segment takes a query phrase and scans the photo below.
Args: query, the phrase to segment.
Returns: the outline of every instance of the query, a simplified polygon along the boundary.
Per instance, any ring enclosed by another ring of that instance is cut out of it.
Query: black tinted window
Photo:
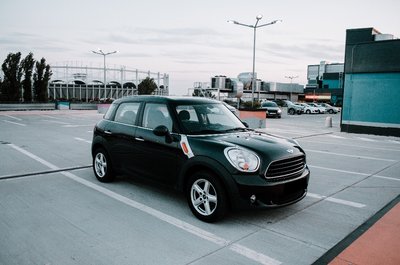
[[[115,115],[114,121],[126,124],[134,125],[136,120],[136,118],[140,105],[140,103],[136,102],[133,102],[129,103],[123,103],[119,106]]]

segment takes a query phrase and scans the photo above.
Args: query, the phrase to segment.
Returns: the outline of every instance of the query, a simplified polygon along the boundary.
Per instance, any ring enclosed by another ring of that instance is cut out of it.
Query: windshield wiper
[[[237,128],[233,128],[225,130],[224,132],[228,132],[241,131],[239,132],[253,131],[252,129],[240,127],[235,127]]]

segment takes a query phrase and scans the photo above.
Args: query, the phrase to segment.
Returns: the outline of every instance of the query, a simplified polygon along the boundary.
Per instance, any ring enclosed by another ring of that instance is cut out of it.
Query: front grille
[[[266,171],[265,176],[267,180],[278,181],[290,179],[298,177],[303,173],[306,166],[305,155],[298,155],[285,159],[274,161],[269,165]]]

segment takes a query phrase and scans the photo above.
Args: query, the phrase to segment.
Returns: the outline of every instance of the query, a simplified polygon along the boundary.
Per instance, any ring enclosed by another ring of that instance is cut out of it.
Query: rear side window
[[[127,103],[122,103],[118,108],[115,115],[114,121],[117,122],[130,125],[135,125],[136,121],[136,119],[140,105],[140,103],[138,102],[129,102]]]
[[[112,118],[113,113],[114,115],[114,110],[116,109],[117,105],[115,104],[111,104],[111,105],[108,109],[105,115],[104,114],[104,119],[109,120],[113,119]]]

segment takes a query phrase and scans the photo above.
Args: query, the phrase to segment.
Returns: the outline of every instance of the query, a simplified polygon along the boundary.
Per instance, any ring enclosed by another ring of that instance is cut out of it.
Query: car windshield
[[[263,104],[262,102],[262,107],[278,107],[278,105],[274,102],[264,102]]]
[[[176,107],[176,111],[178,115],[179,121],[186,134],[208,134],[223,133],[237,131],[244,131],[248,129],[243,124],[227,107],[220,103],[200,103],[202,104],[178,105]]]

